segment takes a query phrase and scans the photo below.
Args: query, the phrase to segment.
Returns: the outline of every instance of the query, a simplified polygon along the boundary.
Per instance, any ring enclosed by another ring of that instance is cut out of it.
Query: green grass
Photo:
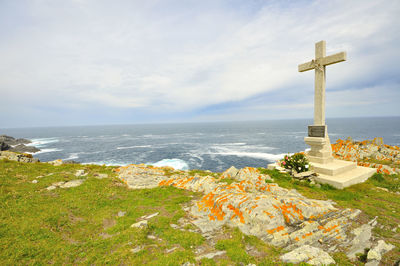
[[[315,185],[311,185],[310,182],[301,182],[292,178],[289,174],[283,174],[276,170],[271,170],[260,168],[261,173],[270,175],[279,186],[289,189],[295,189],[308,198],[326,200],[330,199],[336,202],[339,207],[344,208],[361,209],[365,215],[362,222],[366,222],[378,215],[378,226],[374,228],[374,233],[378,239],[383,239],[388,243],[394,244],[396,248],[386,256],[383,262],[389,265],[393,265],[400,256],[400,228],[397,227],[400,223],[400,194],[396,194],[400,189],[400,175],[395,175],[375,174],[365,182],[360,184],[354,185],[341,190],[333,187],[329,185],[323,184],[319,187]],[[389,191],[385,191],[379,188],[384,188]]]
[[[0,219],[0,265],[31,264],[121,264],[140,265],[146,263],[156,265],[175,265],[194,260],[193,248],[203,243],[204,239],[200,234],[174,229],[168,225],[175,222],[184,215],[181,204],[189,202],[194,193],[169,187],[139,190],[129,190],[117,179],[112,171],[113,167],[89,165],[64,165],[56,167],[44,163],[28,164],[0,160],[0,204],[1,208]],[[89,174],[86,181],[80,187],[47,191],[45,188],[55,182],[77,179],[74,174],[77,169],[85,169]],[[161,214],[149,220],[149,228],[141,230],[129,227],[141,217],[156,212]],[[110,178],[98,180],[93,177],[94,173],[107,173]],[[144,246],[143,250],[135,254],[129,251],[137,246]],[[174,246],[180,247],[174,252],[166,255],[166,250]],[[161,240],[153,240],[146,238],[151,233]],[[125,217],[117,217],[118,211],[126,211]],[[31,183],[35,179],[39,180],[37,184]]]
[[[0,162],[0,265],[33,264],[77,264],[178,265],[188,262],[194,263],[196,255],[194,251],[200,246],[208,245],[200,234],[188,231],[193,225],[186,225],[184,230],[173,229],[169,224],[179,224],[178,220],[185,215],[181,207],[201,195],[171,187],[136,190],[130,190],[118,179],[113,171],[114,167],[69,164],[55,167],[44,163],[27,164],[4,160]],[[392,231],[400,222],[400,195],[396,194],[399,190],[400,176],[376,175],[366,182],[341,190],[325,185],[318,187],[307,182],[294,181],[289,175],[260,168],[262,173],[269,174],[281,187],[294,188],[307,197],[326,200],[331,199],[337,202],[339,207],[362,209],[369,220],[378,215],[379,224],[384,227],[376,227],[374,231],[377,238],[396,245],[396,250],[385,256],[383,263],[394,264],[400,255],[400,230]],[[253,263],[260,265],[285,265],[278,260],[283,250],[273,247],[253,236],[246,236],[237,229],[224,228],[223,237],[219,239],[213,248],[226,250],[226,256],[215,260],[204,259],[197,264],[206,265],[235,265]],[[52,183],[77,179],[73,174],[79,169],[84,169],[88,174],[84,183],[79,187],[64,189],[46,190]],[[151,214],[156,212],[161,213],[149,220],[149,226],[144,229],[130,228],[131,224],[139,221],[141,216]],[[343,253],[335,253],[334,258],[339,265],[351,265]],[[193,169],[189,174],[208,175],[217,177],[221,175]],[[96,179],[95,174],[106,173],[110,177],[105,179]],[[139,246],[143,249],[135,254],[130,250]],[[126,212],[125,216],[118,217],[119,210]],[[176,248],[173,252],[167,253],[167,249]],[[149,239],[148,235],[154,235],[157,239]],[[37,184],[31,183],[34,179],[38,180]],[[388,189],[388,193],[378,187]],[[234,180],[221,180],[228,183]],[[254,252],[248,251],[249,245]]]

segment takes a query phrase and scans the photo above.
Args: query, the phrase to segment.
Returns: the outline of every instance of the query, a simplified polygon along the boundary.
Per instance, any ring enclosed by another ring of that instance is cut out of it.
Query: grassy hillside
[[[174,228],[170,225],[179,224],[179,220],[185,216],[184,207],[189,206],[190,201],[201,196],[189,191],[166,187],[152,189],[130,190],[116,177],[112,167],[93,165],[68,165],[54,166],[44,163],[21,163],[4,160],[0,162],[0,265],[31,264],[117,264],[140,265],[144,264],[157,265],[178,265],[188,262],[195,263],[196,249],[206,249],[212,251],[225,250],[226,254],[214,260],[204,258],[200,261],[202,265],[229,265],[255,263],[259,265],[277,265],[282,250],[272,247],[253,237],[243,235],[239,230],[226,228],[215,237],[212,244],[188,224],[183,230]],[[393,264],[400,255],[400,195],[398,194],[400,182],[399,176],[376,175],[366,183],[353,186],[344,190],[337,190],[327,186],[317,187],[305,182],[294,181],[286,174],[260,169],[265,173],[270,174],[280,186],[288,188],[295,188],[307,197],[334,200],[342,207],[358,208],[365,212],[359,217],[366,221],[378,215],[379,225],[374,229],[377,237],[396,245],[396,249],[385,256],[384,262]],[[70,188],[58,188],[49,191],[45,188],[56,182],[74,180],[81,178],[86,180],[81,186]],[[150,225],[144,229],[130,227],[142,216],[156,213],[160,214],[148,220]],[[349,260],[342,253],[336,253],[334,257],[339,264],[348,264]],[[83,168],[88,175],[84,177],[75,177],[75,172]],[[99,174],[107,174],[109,178],[97,179]]]

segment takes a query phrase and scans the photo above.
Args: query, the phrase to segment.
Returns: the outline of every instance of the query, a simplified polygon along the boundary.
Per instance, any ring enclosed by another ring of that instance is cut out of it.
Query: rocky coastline
[[[29,146],[25,145],[28,144],[32,143],[30,140],[22,138],[17,139],[13,137],[5,135],[0,135],[0,151],[7,151],[21,153],[33,153],[38,152],[41,150],[33,146]]]

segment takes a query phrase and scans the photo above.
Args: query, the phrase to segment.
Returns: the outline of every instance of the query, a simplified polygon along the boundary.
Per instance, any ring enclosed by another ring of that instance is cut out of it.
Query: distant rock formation
[[[16,139],[10,136],[4,135],[0,135],[0,151],[10,151],[20,153],[27,153],[25,152],[34,153],[39,151],[41,150],[37,148],[32,146],[28,146],[24,145],[27,144],[31,143],[31,141],[23,138]]]

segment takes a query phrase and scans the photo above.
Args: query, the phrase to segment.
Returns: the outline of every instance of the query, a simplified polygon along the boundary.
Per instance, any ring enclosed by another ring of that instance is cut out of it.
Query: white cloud
[[[242,101],[271,91],[288,90],[301,94],[305,88],[313,87],[313,73],[297,73],[297,65],[310,60],[314,54],[314,43],[322,39],[327,40],[327,54],[347,50],[349,61],[328,67],[327,90],[339,90],[348,85],[366,87],[368,82],[379,82],[380,76],[398,72],[400,55],[398,48],[400,4],[396,1],[316,1],[301,3],[268,2],[258,7],[225,1],[192,1],[186,2],[160,1],[33,1],[26,5],[15,3],[11,0],[0,3],[0,15],[7,15],[0,23],[0,33],[5,32],[0,43],[0,55],[2,62],[0,69],[0,91],[10,105],[17,102],[28,105],[33,101],[50,102],[56,106],[102,105],[106,108],[150,109],[156,112],[186,112],[212,105],[235,101]],[[273,102],[272,106],[286,104]]]

